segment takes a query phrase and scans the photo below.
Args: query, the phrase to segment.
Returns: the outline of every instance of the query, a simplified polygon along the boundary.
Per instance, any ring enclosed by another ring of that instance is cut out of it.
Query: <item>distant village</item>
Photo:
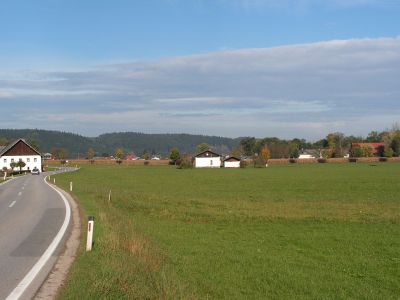
[[[381,161],[400,156],[400,131],[397,127],[390,131],[379,132],[371,132],[366,140],[360,141],[351,137],[346,137],[342,134],[329,134],[326,138],[314,144],[314,148],[305,148],[308,144],[303,140],[294,140],[287,142],[274,138],[259,139],[251,138],[245,138],[241,140],[239,148],[233,150],[229,153],[221,154],[214,151],[210,145],[204,143],[197,145],[197,154],[181,154],[178,148],[172,148],[168,156],[145,153],[139,156],[132,152],[125,153],[125,149],[117,148],[114,155],[98,156],[95,150],[90,148],[84,158],[79,158],[79,162],[95,163],[108,162],[141,164],[175,165],[182,168],[186,167],[205,168],[239,168],[251,165],[256,166],[264,166],[277,161],[281,163],[312,162],[322,163],[334,159],[344,161],[354,162],[362,158],[380,158]],[[76,158],[69,158],[64,148],[54,148],[52,153],[41,153],[36,146],[29,143],[23,138],[0,145],[0,172],[30,172],[34,170],[42,171],[46,162],[58,161],[62,164],[66,164],[70,160],[78,161]]]

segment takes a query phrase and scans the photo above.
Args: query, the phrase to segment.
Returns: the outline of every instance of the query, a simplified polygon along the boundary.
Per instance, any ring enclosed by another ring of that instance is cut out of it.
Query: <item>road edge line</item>
[[[15,300],[20,298],[29,286],[34,280],[38,274],[44,266],[48,261],[59,244],[68,228],[71,218],[71,208],[69,203],[63,194],[55,188],[49,184],[46,180],[48,176],[44,177],[44,182],[54,190],[55,190],[62,199],[66,208],[66,213],[63,224],[55,237],[49,246],[40,258],[36,263],[15,288],[9,295],[5,300]]]

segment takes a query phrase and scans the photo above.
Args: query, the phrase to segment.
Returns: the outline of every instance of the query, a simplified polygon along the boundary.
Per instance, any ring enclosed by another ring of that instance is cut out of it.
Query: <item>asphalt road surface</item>
[[[45,175],[32,175],[28,174],[0,185],[0,299],[31,299],[46,278],[64,245],[69,228],[69,207],[57,192],[44,182]]]

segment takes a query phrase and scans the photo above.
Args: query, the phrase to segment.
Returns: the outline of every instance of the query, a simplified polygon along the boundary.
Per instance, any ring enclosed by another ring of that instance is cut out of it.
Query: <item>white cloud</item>
[[[33,71],[20,74],[0,74],[0,102],[7,113],[0,121],[0,127],[9,126],[11,120],[16,120],[23,127],[60,128],[86,134],[95,134],[112,130],[136,130],[152,132],[188,132],[234,136],[253,135],[266,136],[271,135],[288,137],[301,136],[313,138],[338,130],[348,133],[366,133],[370,130],[384,128],[397,121],[396,116],[400,115],[400,87],[398,83],[400,76],[400,38],[383,38],[379,39],[342,40],[262,49],[246,49],[170,58],[147,62],[139,62],[101,66],[91,70],[47,72]],[[370,124],[361,118],[365,116],[373,116],[374,122]],[[24,107],[30,117],[21,116],[19,107]]]

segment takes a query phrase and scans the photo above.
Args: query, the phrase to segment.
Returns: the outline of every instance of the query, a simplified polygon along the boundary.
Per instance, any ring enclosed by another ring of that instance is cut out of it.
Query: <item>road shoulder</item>
[[[59,257],[56,263],[34,298],[35,299],[55,299],[59,293],[60,289],[64,284],[67,278],[68,273],[76,257],[80,242],[81,229],[81,225],[79,208],[72,196],[63,190],[53,185],[58,190],[63,194],[70,203],[72,214],[72,227],[63,252]]]

